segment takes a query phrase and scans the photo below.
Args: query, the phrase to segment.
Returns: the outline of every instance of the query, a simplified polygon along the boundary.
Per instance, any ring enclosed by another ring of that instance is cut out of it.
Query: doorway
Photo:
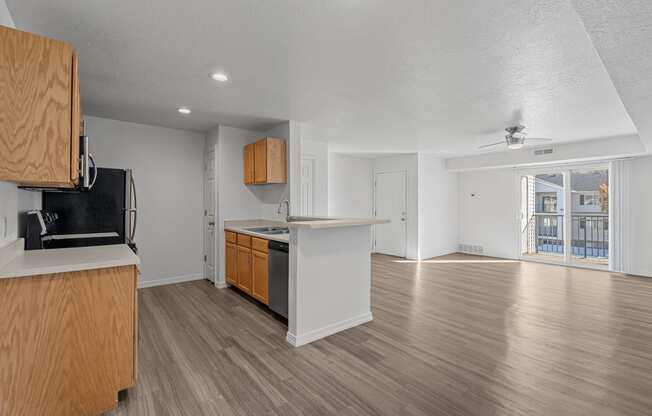
[[[520,180],[521,196],[520,243],[520,254],[522,259],[545,261],[585,267],[607,268],[609,260],[609,172],[608,166],[580,166],[545,171],[521,173]]]
[[[215,204],[216,200],[215,193],[216,186],[215,163],[215,150],[214,148],[205,153],[204,166],[204,278],[212,282],[216,282],[216,245],[215,222],[216,215]]]
[[[379,172],[375,174],[375,204],[374,209],[376,218],[390,219],[390,222],[386,224],[380,224],[375,226],[375,252],[385,254],[401,257],[406,257],[407,235],[407,171],[396,171],[394,172]]]

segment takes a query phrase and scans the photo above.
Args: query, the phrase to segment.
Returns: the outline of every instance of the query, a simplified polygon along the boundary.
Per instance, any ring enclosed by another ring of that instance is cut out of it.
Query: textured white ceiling
[[[636,126],[648,152],[652,152],[652,0],[572,0],[581,17],[597,51],[601,57],[626,107]]]
[[[180,128],[205,130],[219,123],[261,129],[280,120],[292,119],[305,122],[303,132],[307,139],[329,141],[336,151],[385,152],[433,151],[448,154],[470,154],[481,144],[501,140],[503,127],[520,121],[528,124],[530,136],[550,137],[560,142],[637,133],[575,10],[567,0],[490,0],[427,1],[331,0],[327,1],[209,0],[172,1],[7,0],[17,27],[72,42],[79,50],[84,110],[93,115]],[[218,86],[208,78],[209,71],[226,70],[232,81]],[[192,107],[193,114],[184,118],[176,113],[176,106]]]

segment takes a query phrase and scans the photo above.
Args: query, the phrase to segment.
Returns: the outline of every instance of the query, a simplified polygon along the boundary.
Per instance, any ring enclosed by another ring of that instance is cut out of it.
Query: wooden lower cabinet
[[[252,283],[252,251],[250,248],[242,246],[237,246],[237,274],[238,280],[237,286],[244,292],[251,295]]]
[[[237,259],[237,248],[236,244],[231,243],[227,242],[225,246],[225,278],[227,283],[238,286],[236,269]]]
[[[0,280],[0,361],[0,416],[21,415],[96,415],[116,407],[118,391],[135,385],[137,366],[137,270],[135,266],[119,267]]]
[[[268,301],[268,254],[266,253],[253,250],[252,253],[253,265],[252,270],[253,274],[252,285],[252,296],[261,302],[267,305]]]
[[[225,248],[225,276],[227,283],[235,286],[247,294],[266,305],[269,303],[268,272],[268,264],[269,260],[268,251],[268,241],[264,239],[249,236],[226,231],[225,236],[226,241]]]

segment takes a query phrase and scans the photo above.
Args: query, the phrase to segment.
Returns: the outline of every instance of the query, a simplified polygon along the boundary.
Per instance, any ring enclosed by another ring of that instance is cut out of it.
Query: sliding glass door
[[[604,166],[590,166],[592,167],[562,168],[522,172],[520,176],[521,197],[520,202],[520,254],[523,259],[546,261],[557,263],[602,267],[608,265],[609,247],[609,193],[608,168]]]
[[[608,169],[571,170],[571,192],[572,242],[571,246],[573,263],[608,265],[609,251],[609,180]]]
[[[521,254],[530,256],[563,258],[565,253],[565,239],[564,216],[565,212],[564,189],[564,175],[560,172],[552,172],[532,175],[523,175],[521,179],[522,195],[522,212],[521,216],[522,224],[521,237],[522,247]]]

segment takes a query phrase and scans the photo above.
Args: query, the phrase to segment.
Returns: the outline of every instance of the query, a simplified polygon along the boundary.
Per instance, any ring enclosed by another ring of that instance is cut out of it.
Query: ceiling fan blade
[[[478,147],[478,149],[481,149],[495,146],[503,144],[505,144],[505,141],[500,141],[495,143],[483,145]]]
[[[524,140],[527,142],[535,141],[544,142],[553,141],[553,139],[549,138],[530,138],[528,137]]]

